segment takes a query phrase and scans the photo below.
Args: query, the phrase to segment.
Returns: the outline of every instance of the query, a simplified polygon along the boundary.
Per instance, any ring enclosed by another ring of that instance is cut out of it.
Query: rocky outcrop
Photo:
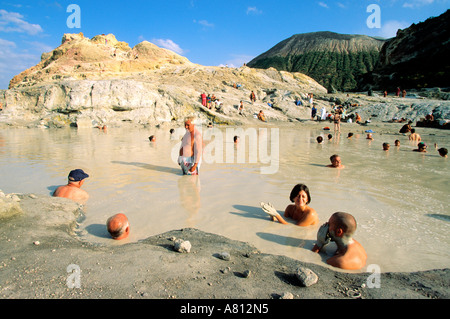
[[[126,43],[118,41],[113,34],[95,36],[91,39],[85,37],[81,34],[64,34],[61,46],[48,53],[42,54],[40,63],[14,77],[10,82],[9,88],[25,87],[44,82],[51,82],[57,80],[98,80],[116,78],[119,73],[121,78],[138,73],[158,69],[164,65],[193,65],[188,59],[166,49],[160,48],[153,44],[145,41],[132,48]]]
[[[273,67],[277,69],[292,72],[301,72],[313,78],[330,91],[340,90],[341,91],[350,91],[355,89],[359,76],[372,70],[378,59],[379,52],[385,41],[362,35],[352,35],[340,34],[332,32],[312,32],[314,33],[296,34],[289,38],[282,41],[266,52],[258,56],[248,63],[248,67],[263,68]]]
[[[0,117],[0,122],[29,126],[57,127],[92,122],[92,125],[119,125],[123,122],[132,122],[138,124],[158,124],[181,120],[187,115],[196,114],[204,121],[229,124],[236,124],[254,120],[253,115],[263,109],[269,118],[286,121],[308,116],[310,110],[305,107],[299,107],[294,104],[295,99],[306,99],[309,93],[325,93],[326,89],[304,74],[279,71],[272,69],[231,68],[203,66],[192,63],[184,57],[145,41],[131,48],[126,43],[117,41],[113,35],[102,35],[89,39],[80,34],[65,34],[61,45],[50,53],[44,54],[40,63],[13,78],[10,83],[10,88],[3,93],[7,106]],[[205,108],[201,104],[200,96],[202,92],[216,96],[223,104],[220,111]],[[245,104],[243,116],[239,115],[237,110],[241,100]],[[250,91],[256,92],[257,102],[250,103]],[[268,103],[277,107],[269,107]]]
[[[397,35],[385,43],[381,50],[379,60],[373,71],[369,73],[361,79],[359,86],[361,90],[365,90],[371,87],[375,89],[394,91],[396,87],[411,89],[416,89],[438,87],[450,87],[450,64],[449,60],[450,52],[450,10],[448,10],[438,17],[430,18],[423,22],[417,24],[413,24],[409,27],[403,30],[398,30]]]

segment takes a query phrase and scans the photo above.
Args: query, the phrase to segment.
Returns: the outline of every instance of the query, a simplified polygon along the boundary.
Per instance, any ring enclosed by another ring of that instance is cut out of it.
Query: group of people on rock
[[[209,109],[212,109],[214,105],[215,110],[221,110],[224,103],[213,94],[207,94],[203,92],[200,97],[201,99],[202,106],[203,106]]]

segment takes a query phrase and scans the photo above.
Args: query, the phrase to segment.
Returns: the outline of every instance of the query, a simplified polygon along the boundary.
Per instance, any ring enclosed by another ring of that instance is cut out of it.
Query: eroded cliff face
[[[302,72],[313,78],[325,87],[330,91],[351,91],[355,89],[357,85],[357,80],[359,76],[373,70],[373,68],[378,59],[379,52],[385,41],[367,36],[361,35],[352,35],[340,34],[332,32],[311,32],[313,33],[296,34],[282,41],[269,50],[258,56],[248,63],[249,67],[264,68],[273,67],[279,70],[294,72]]]
[[[408,28],[398,31],[396,36],[385,43],[381,50],[379,60],[373,71],[363,78],[360,84],[360,89],[366,89],[371,86],[375,89],[384,90],[393,90],[397,87],[409,89],[416,89],[434,87],[450,87],[450,64],[449,60],[450,52],[450,10],[447,11],[438,17],[432,18],[420,23],[412,25]]]
[[[119,125],[123,121],[141,124],[157,124],[181,120],[188,115],[196,114],[204,121],[212,121],[216,123],[237,124],[253,119],[253,114],[263,107],[268,117],[284,121],[308,116],[310,109],[305,107],[300,108],[293,103],[297,98],[306,100],[309,93],[321,94],[327,91],[312,79],[300,73],[281,72],[274,69],[260,70],[246,67],[232,68],[202,66],[192,63],[184,57],[145,41],[131,48],[124,42],[120,42],[112,35],[102,35],[89,39],[80,34],[65,34],[61,45],[51,52],[44,54],[40,63],[11,79],[10,88],[3,93],[7,106],[1,115],[24,125],[39,125],[47,127],[73,125],[84,123]],[[215,95],[224,104],[220,112],[202,107],[200,99],[200,93]],[[257,102],[253,104],[248,101],[251,90],[257,94]],[[237,109],[241,99],[244,103],[244,116],[239,115]],[[270,108],[266,105],[270,103],[275,104],[278,108]]]

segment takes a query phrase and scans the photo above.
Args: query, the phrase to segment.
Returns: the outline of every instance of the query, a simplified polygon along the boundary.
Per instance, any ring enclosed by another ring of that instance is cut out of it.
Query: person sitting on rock
[[[56,197],[62,197],[72,199],[72,200],[81,204],[85,204],[89,197],[89,194],[85,191],[81,189],[85,178],[90,176],[80,169],[75,169],[70,172],[68,176],[68,184],[66,185],[60,186],[54,191],[53,196]]]
[[[128,218],[124,215],[124,214],[120,213],[109,217],[106,224],[107,225],[107,229],[112,238],[116,240],[126,239],[129,235],[130,230]]]
[[[260,110],[260,112],[258,114],[258,119],[264,122],[267,122],[265,118],[265,116],[262,110]]]
[[[353,238],[357,225],[355,218],[350,214],[342,212],[336,212],[330,217],[329,221],[320,227],[317,234],[317,240],[312,250],[314,252],[318,253],[328,244],[333,241],[337,244],[337,249],[333,257],[326,260],[327,264],[339,268],[349,270],[357,270],[362,268],[366,263],[367,255],[362,245]]]
[[[411,127],[412,121],[409,121],[407,124],[403,125],[401,129],[400,128],[399,133],[405,134],[411,132]]]

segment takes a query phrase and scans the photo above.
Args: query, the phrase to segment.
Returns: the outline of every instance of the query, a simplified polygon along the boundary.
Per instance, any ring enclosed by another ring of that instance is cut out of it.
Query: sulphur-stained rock
[[[17,215],[23,213],[22,209],[20,205],[20,199],[18,195],[16,194],[5,194],[1,189],[0,192],[0,220],[5,218],[9,218]]]
[[[187,58],[144,40],[132,48],[127,43],[117,40],[113,34],[98,35],[90,39],[80,34],[64,34],[61,45],[50,52],[42,54],[40,63],[17,75],[10,82],[10,88],[0,94],[0,98],[5,105],[0,122],[11,125],[33,127],[49,127],[77,126],[87,117],[91,119],[93,124],[113,126],[128,122],[143,125],[159,125],[173,121],[180,122],[188,115],[196,115],[202,123],[233,125],[259,123],[254,116],[262,109],[269,121],[295,122],[310,118],[311,110],[308,95],[312,92],[316,98],[327,94],[327,90],[310,77],[298,72],[279,71],[274,68],[260,69],[245,67],[229,67],[203,66],[190,62]],[[213,104],[209,109],[202,106],[200,97],[202,93],[214,95],[222,102],[219,109]],[[324,107],[330,112],[332,105],[324,99],[315,98],[317,109]],[[256,95],[256,102],[251,103],[249,97],[252,90]],[[241,100],[244,106],[242,112],[238,111]],[[298,100],[303,102],[301,106],[294,104]]]
[[[204,122],[235,125],[254,120],[254,114],[264,108],[267,119],[286,121],[299,118],[309,117],[310,109],[306,106],[299,108],[293,103],[297,99],[307,100],[308,93],[326,93],[326,89],[304,74],[279,71],[272,68],[267,70],[251,69],[247,67],[234,68],[196,65],[178,54],[145,41],[131,48],[124,42],[120,42],[112,34],[96,36],[90,40],[81,34],[65,34],[61,45],[52,51],[43,55],[40,63],[13,78],[10,83],[10,88],[2,93],[5,107],[2,113],[9,124],[44,127],[79,126],[80,119],[88,117],[95,123],[113,126],[128,122],[145,125],[151,124],[156,125],[173,121],[182,121],[187,115],[196,115]],[[200,97],[202,93],[214,95],[222,102],[220,110],[213,106],[209,109],[202,106]],[[251,91],[255,91],[258,100],[250,104],[249,97]],[[241,100],[245,104],[244,109],[239,115],[238,108]]]
[[[22,213],[22,210],[18,201],[14,201],[14,200],[3,197],[4,198],[0,198],[0,220],[5,218],[9,218],[17,215]]]

